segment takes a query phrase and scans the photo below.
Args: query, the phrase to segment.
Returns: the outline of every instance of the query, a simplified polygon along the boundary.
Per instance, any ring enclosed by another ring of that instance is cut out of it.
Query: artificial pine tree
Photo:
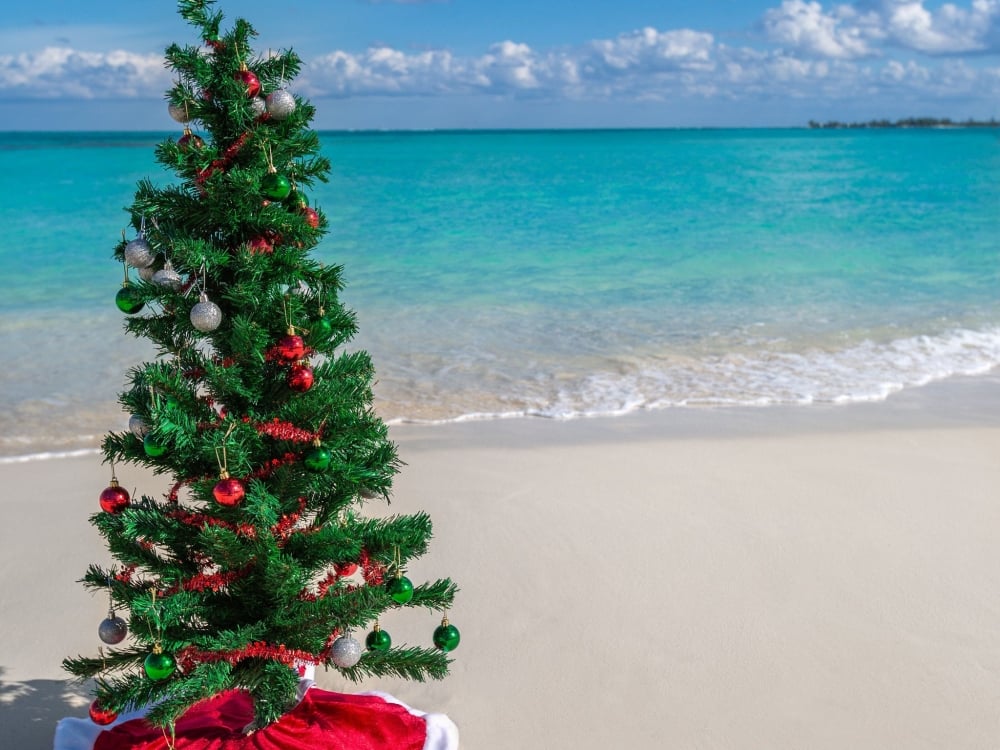
[[[156,159],[179,178],[163,188],[142,180],[128,213],[137,237],[120,241],[114,255],[126,264],[126,280],[116,299],[129,333],[155,342],[159,357],[132,370],[120,401],[131,415],[129,431],[107,435],[103,447],[113,480],[100,497],[101,510],[91,518],[118,564],[90,567],[82,582],[110,597],[110,611],[98,633],[108,646],[97,657],[66,659],[64,667],[79,678],[96,678],[95,722],[109,721],[121,711],[148,706],[150,722],[167,728],[195,704],[232,688],[246,691],[253,699],[256,727],[268,726],[294,705],[301,664],[323,664],[350,678],[394,675],[417,680],[444,677],[459,632],[445,618],[457,588],[447,578],[414,587],[404,575],[407,562],[425,552],[432,528],[426,513],[371,520],[360,513],[366,499],[388,498],[399,461],[384,424],[371,409],[373,369],[368,353],[342,349],[356,331],[355,317],[339,301],[342,268],[322,265],[309,256],[327,229],[322,212],[309,206],[305,191],[331,169],[309,124],[315,109],[285,89],[302,64],[292,51],[257,58],[251,50],[254,28],[241,19],[224,35],[212,0],[179,0],[179,13],[200,32],[204,46],[170,46],[165,57],[178,79],[168,94],[170,115],[185,125],[183,136],[159,144]],[[446,613],[429,647],[393,647],[378,617],[396,607],[421,607]],[[115,463],[135,463],[172,478],[162,499],[132,497],[113,477]],[[366,651],[350,634],[369,632]],[[188,122],[200,122],[207,139],[194,135]]]

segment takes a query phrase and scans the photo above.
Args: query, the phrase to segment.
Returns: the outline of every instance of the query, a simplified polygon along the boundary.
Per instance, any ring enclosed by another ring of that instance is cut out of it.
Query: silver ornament
[[[171,288],[177,290],[182,286],[183,282],[180,276],[173,267],[171,262],[167,260],[163,268],[155,273],[152,280],[154,284]]]
[[[222,320],[222,313],[220,308],[208,298],[206,293],[202,292],[200,295],[199,302],[192,307],[190,314],[190,320],[192,325],[198,330],[204,332],[209,332],[218,328]]]
[[[331,653],[331,660],[338,666],[344,668],[349,668],[354,666],[360,661],[362,654],[362,645],[350,635],[345,635],[338,638],[333,642]]]
[[[130,432],[138,438],[142,438],[150,431],[150,427],[140,415],[131,415],[129,419],[128,425]]]
[[[189,108],[185,105],[168,104],[168,112],[171,118],[178,122],[183,124],[189,122],[193,119],[189,113]]]
[[[251,108],[255,116],[256,117],[260,117],[267,111],[265,101],[262,97],[254,97],[251,103]]]
[[[155,259],[154,262],[148,266],[139,269],[138,272],[139,277],[144,281],[148,283],[152,282],[153,278],[157,270]]]
[[[285,89],[280,89],[270,93],[266,99],[266,108],[271,117],[277,120],[284,120],[296,109],[296,103],[293,95]]]
[[[101,640],[104,644],[114,645],[120,643],[126,636],[128,632],[127,624],[123,619],[116,616],[111,612],[108,617],[101,622],[99,626],[98,633]]]
[[[152,247],[145,239],[141,231],[138,237],[127,243],[124,252],[125,261],[131,266],[140,269],[150,266],[155,261],[155,253]]]

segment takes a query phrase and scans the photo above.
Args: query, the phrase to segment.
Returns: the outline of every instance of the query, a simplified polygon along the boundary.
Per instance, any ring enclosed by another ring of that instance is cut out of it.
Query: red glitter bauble
[[[320,223],[319,213],[314,209],[310,207],[305,207],[300,211],[309,225],[313,228],[318,228]]]
[[[120,487],[116,480],[112,480],[112,484],[103,490],[100,496],[100,505],[103,510],[108,513],[114,514],[119,512],[129,505],[130,498],[129,494],[124,488]]]
[[[276,352],[281,359],[287,362],[294,362],[300,360],[305,354],[306,348],[303,338],[295,334],[290,333],[281,339],[276,346]]]
[[[269,254],[273,252],[273,246],[270,240],[262,236],[258,236],[249,240],[247,243],[249,249],[252,254]]]
[[[246,93],[249,98],[255,98],[260,91],[261,85],[257,76],[251,70],[240,70],[235,75],[236,79],[242,81],[246,86]]]
[[[301,364],[292,367],[289,372],[287,378],[287,384],[293,390],[299,392],[304,392],[309,390],[313,386],[314,378],[312,368],[307,365]]]
[[[214,486],[213,495],[216,501],[221,505],[228,507],[234,507],[242,501],[245,495],[245,489],[243,483],[238,479],[225,476]]]
[[[108,709],[103,708],[96,699],[91,704],[89,710],[89,716],[94,723],[103,726],[109,725],[119,717],[117,713]]]

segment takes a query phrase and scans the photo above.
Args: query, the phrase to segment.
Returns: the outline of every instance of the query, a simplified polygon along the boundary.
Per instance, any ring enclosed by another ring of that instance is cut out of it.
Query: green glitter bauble
[[[144,306],[144,302],[142,301],[136,288],[129,285],[123,285],[116,294],[115,302],[119,310],[127,314],[133,314],[139,312]]]
[[[445,652],[449,652],[455,649],[460,643],[460,634],[458,630],[454,625],[443,623],[436,628],[433,634],[433,641],[436,647]]]
[[[391,646],[391,637],[387,631],[380,629],[375,629],[369,633],[366,639],[366,647],[372,651],[388,651]]]
[[[405,604],[411,600],[413,596],[413,585],[411,581],[404,576],[398,576],[390,580],[386,587],[387,591],[393,600],[401,604]]]

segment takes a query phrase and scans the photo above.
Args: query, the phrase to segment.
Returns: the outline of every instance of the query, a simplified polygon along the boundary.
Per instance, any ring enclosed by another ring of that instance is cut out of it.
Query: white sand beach
[[[461,729],[464,750],[704,748],[760,750],[982,749],[998,747],[1000,731],[1000,385],[994,380],[970,380],[934,386],[878,404],[757,410],[679,410],[567,422],[519,420],[392,428],[406,465],[397,480],[392,511],[426,509],[436,524],[431,551],[408,570],[415,581],[447,574],[463,589],[450,619],[463,633],[450,678],[440,683],[371,682],[355,688],[321,671],[319,683],[329,689],[385,689],[418,708],[448,713]],[[1,465],[5,521],[0,531],[0,748],[49,748],[56,719],[86,713],[87,697],[66,682],[59,665],[63,656],[95,652],[107,603],[75,583],[90,562],[106,560],[101,540],[87,522],[110,475],[98,456]],[[429,643],[437,616],[409,610],[383,622],[397,643]],[[167,480],[119,466],[122,485],[148,495],[165,492]]]

